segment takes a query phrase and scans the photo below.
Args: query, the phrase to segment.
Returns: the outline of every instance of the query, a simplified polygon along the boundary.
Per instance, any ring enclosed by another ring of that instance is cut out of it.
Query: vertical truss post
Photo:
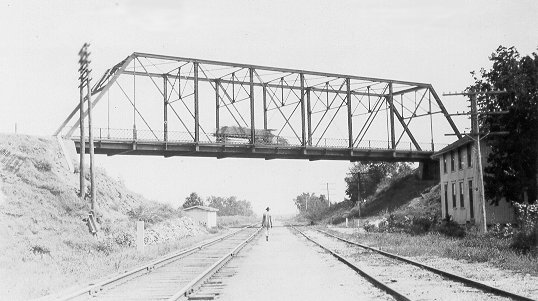
[[[219,81],[217,80],[215,80],[215,86],[216,86],[215,90],[216,100],[215,98],[216,112],[215,118],[216,126],[216,133],[219,133],[220,127],[220,108],[219,89]]]
[[[133,106],[133,140],[137,140],[136,125],[136,110],[137,112],[136,105],[136,60],[138,60],[138,58],[134,57],[137,58],[133,60]]]
[[[166,75],[163,75],[164,84],[163,89],[164,102],[163,113],[163,117],[164,141],[167,142],[168,140],[168,127],[167,122],[168,124],[168,117],[167,108],[168,104],[167,84],[167,79]]]
[[[249,84],[250,88],[249,91],[250,105],[251,125],[250,123],[251,131],[251,144],[255,144],[255,128],[254,107],[254,82],[253,84],[254,76],[254,72],[253,68],[249,68]]]
[[[304,87],[304,75],[302,72],[300,75],[300,85],[301,89],[300,94],[301,116],[301,126],[302,138],[301,142],[302,146],[306,146],[307,145],[306,132],[305,118],[305,114]]]
[[[263,108],[264,106],[263,112],[264,130],[267,130],[267,93],[267,86],[264,82],[262,87],[263,89]]]
[[[350,79],[346,77],[347,96],[346,94],[347,102],[347,107],[348,127],[348,146],[351,150],[353,147],[353,143],[352,122],[352,115],[351,98],[351,94]]]
[[[434,143],[433,128],[433,124],[432,107],[431,98],[431,94],[432,93],[428,92],[429,108],[430,125],[431,143],[431,150],[434,151],[435,151]]]
[[[388,96],[390,116],[390,123],[391,143],[391,148],[394,149],[396,148],[395,132],[394,121],[394,110],[395,110],[393,102],[393,86],[392,82],[389,82],[389,94]]]
[[[307,121],[308,141],[308,145],[311,146],[312,144],[312,132],[311,117],[312,113],[311,108],[311,96],[310,92],[311,90],[310,88],[306,88],[307,104]]]
[[[195,143],[199,143],[199,95],[198,86],[199,82],[198,73],[198,69],[199,63],[197,62],[193,62],[194,68],[194,107],[195,131],[195,135],[194,139]]]

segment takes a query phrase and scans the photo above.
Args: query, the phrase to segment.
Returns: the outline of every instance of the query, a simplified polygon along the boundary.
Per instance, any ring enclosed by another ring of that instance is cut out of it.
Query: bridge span
[[[104,154],[109,156],[120,155],[144,155],[170,157],[175,156],[183,156],[227,158],[260,158],[268,160],[275,159],[306,159],[312,161],[321,160],[372,161],[393,161],[406,162],[429,161],[433,151],[429,150],[416,150],[411,143],[404,145],[400,145],[395,149],[386,148],[389,141],[374,141],[366,140],[360,148],[349,149],[342,146],[345,140],[326,139],[321,146],[304,146],[297,144],[281,143],[272,143],[259,139],[258,143],[251,144],[247,141],[240,141],[237,137],[234,141],[227,140],[195,143],[187,140],[171,139],[165,141],[135,136],[140,132],[134,134],[128,130],[111,130],[100,128],[95,128],[96,135],[94,139],[95,143],[94,149],[96,154]],[[73,136],[72,138],[79,153],[80,153],[80,136]],[[89,142],[85,141],[86,152],[89,148]]]
[[[83,99],[92,103],[95,153],[110,155],[190,156],[223,158],[232,157],[246,158],[368,161],[407,161],[426,162],[437,147],[433,135],[443,127],[453,131],[456,136],[461,135],[431,84],[378,78],[205,60],[135,52],[106,71],[93,85],[91,91]],[[83,144],[88,148],[87,130],[80,130],[88,111],[81,110],[78,104],[54,134],[74,140],[79,153]]]

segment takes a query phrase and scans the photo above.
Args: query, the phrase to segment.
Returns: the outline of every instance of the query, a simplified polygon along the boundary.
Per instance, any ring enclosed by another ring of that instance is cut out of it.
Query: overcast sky
[[[90,42],[94,79],[134,51],[299,69],[330,72],[431,83],[438,93],[461,90],[471,83],[470,71],[489,66],[488,57],[499,45],[514,46],[523,54],[529,54],[538,48],[538,1],[319,1],[315,0],[273,1],[85,1],[0,1],[0,132],[13,132],[16,123],[20,133],[50,136],[78,102],[77,75],[77,53],[84,42]],[[258,212],[270,205],[276,213],[294,212],[292,199],[303,191],[326,194],[327,182],[332,202],[344,199],[344,177],[351,163],[345,162],[227,159],[222,160],[182,157],[97,157],[97,164],[123,179],[127,186],[149,198],[179,205],[190,192],[195,191],[204,197],[233,195],[251,201]],[[456,97],[441,97],[450,112],[466,110],[465,99]],[[468,126],[467,120],[461,118],[455,120],[462,131]],[[438,138],[448,143],[452,139],[437,133]]]

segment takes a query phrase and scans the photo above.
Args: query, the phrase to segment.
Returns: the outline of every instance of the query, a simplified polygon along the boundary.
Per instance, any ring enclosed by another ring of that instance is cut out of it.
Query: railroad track
[[[249,242],[258,234],[261,228],[244,227],[229,234],[177,252],[144,265],[117,276],[99,282],[67,294],[45,297],[40,300],[140,300],[178,300],[185,299],[231,259]]]
[[[528,297],[519,295],[467,278],[451,273],[390,253],[365,245],[357,243],[319,229],[308,229],[302,231],[296,227],[292,227],[305,238],[324,249],[363,276],[376,286],[380,288],[398,300],[418,300],[425,299],[430,300],[437,299],[454,300],[458,299],[467,300],[534,300]]]

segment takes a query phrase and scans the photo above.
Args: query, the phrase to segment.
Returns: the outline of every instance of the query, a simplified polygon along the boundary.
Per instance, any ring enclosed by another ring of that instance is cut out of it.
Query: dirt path
[[[314,246],[305,239],[292,233],[290,229],[282,227],[274,227],[271,232],[269,241],[265,240],[263,233],[250,245],[241,252],[230,264],[235,271],[234,275],[222,280],[224,285],[220,293],[219,300],[357,300],[392,300],[392,298],[373,286],[353,271],[319,248]]]

